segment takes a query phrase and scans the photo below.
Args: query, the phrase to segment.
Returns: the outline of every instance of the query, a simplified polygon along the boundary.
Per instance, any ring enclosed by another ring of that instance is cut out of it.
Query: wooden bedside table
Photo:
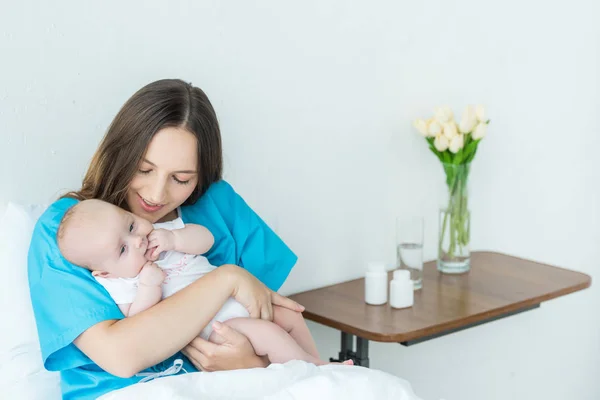
[[[424,265],[423,288],[415,292],[414,306],[406,309],[392,309],[389,304],[374,306],[364,303],[364,278],[296,294],[289,297],[306,307],[303,315],[307,319],[341,331],[341,349],[338,360],[353,359],[356,364],[369,367],[368,341],[397,342],[407,346],[411,345],[539,307],[542,302],[587,288],[591,285],[591,277],[585,274],[493,252],[474,252],[471,256],[471,272],[459,275],[446,275],[437,271],[435,260]],[[357,336],[356,349],[354,349],[354,336]]]

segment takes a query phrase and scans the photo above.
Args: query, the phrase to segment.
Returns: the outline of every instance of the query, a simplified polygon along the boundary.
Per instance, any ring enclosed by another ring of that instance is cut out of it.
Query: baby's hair
[[[64,239],[65,233],[65,231],[70,223],[72,218],[76,211],[76,207],[80,204],[78,203],[66,211],[63,217],[60,222],[57,233],[57,239],[59,243],[59,248],[60,246],[60,242]]]
[[[75,223],[77,219],[77,215],[82,211],[79,206],[83,203],[81,201],[66,211],[60,222],[57,232],[57,243],[60,251],[63,256],[68,261],[73,263],[68,254],[67,248],[65,247],[66,233],[69,228]],[[81,267],[88,269],[90,269],[90,267],[86,265],[77,264]]]

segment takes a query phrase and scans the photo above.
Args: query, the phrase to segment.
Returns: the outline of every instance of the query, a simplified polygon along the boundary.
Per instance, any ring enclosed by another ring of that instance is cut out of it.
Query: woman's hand
[[[232,296],[248,310],[251,318],[256,318],[273,321],[273,305],[281,306],[291,310],[300,312],[304,311],[304,307],[296,302],[269,289],[245,269],[229,264],[218,268],[225,268],[234,280],[234,290]]]
[[[264,367],[269,365],[268,359],[256,355],[253,348],[247,338],[243,335],[225,324],[216,323],[212,325],[214,330],[213,336],[217,336],[216,340],[219,344],[209,342],[199,337],[196,338],[182,350],[183,353],[197,369],[209,372],[223,370],[245,369],[249,368]]]

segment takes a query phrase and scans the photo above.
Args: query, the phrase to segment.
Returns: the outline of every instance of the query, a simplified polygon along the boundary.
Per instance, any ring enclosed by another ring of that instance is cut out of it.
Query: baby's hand
[[[175,250],[175,235],[172,231],[164,229],[154,229],[148,236],[148,249],[152,249],[152,251],[147,253],[148,258],[153,261],[157,260],[161,252],[166,251]]]
[[[147,286],[157,286],[161,285],[164,281],[166,276],[163,270],[158,267],[155,263],[151,262],[147,262],[142,269],[139,275],[140,283]]]

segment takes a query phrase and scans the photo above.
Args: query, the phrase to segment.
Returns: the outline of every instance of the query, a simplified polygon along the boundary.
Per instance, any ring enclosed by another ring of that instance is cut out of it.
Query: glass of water
[[[423,250],[424,222],[423,217],[398,217],[396,220],[396,243],[397,265],[398,269],[409,269],[412,282],[415,290],[422,288],[423,262]]]

